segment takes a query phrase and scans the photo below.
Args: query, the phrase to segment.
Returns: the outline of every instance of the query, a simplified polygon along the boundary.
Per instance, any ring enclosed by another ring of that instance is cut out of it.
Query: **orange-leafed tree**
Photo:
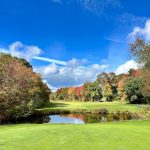
[[[70,87],[69,89],[68,87],[68,100],[76,100],[77,99],[76,94],[76,89],[78,88],[74,87]]]
[[[47,86],[43,84],[43,83],[39,75],[33,72],[31,67],[26,66],[15,58],[5,54],[0,54],[0,116],[0,120],[5,119],[15,118],[26,117],[31,114],[34,108],[38,108],[40,107],[49,101],[49,97],[50,91],[49,91]]]
[[[118,90],[118,96],[119,100],[124,101],[128,98],[127,97],[125,89],[125,80],[126,80],[128,76],[127,75],[123,75],[125,76],[121,76],[123,77],[119,80],[118,85],[117,92]]]

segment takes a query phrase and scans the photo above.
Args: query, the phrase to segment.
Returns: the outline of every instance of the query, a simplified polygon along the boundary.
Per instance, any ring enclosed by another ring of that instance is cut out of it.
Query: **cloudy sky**
[[[41,74],[43,81],[47,83],[51,88],[56,89],[63,86],[74,86],[81,85],[83,82],[95,80],[96,75],[104,71],[108,72],[113,71],[117,74],[126,73],[131,68],[137,68],[138,66],[134,60],[129,54],[128,48],[128,44],[133,40],[135,36],[139,35],[143,36],[146,40],[150,41],[150,13],[149,8],[150,4],[150,0],[80,0],[20,0],[0,0],[0,51],[3,52],[9,53],[15,56],[27,59],[33,66],[35,71]]]

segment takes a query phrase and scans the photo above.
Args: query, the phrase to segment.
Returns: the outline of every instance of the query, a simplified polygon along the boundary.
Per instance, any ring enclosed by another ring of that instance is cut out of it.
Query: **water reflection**
[[[138,116],[134,114],[127,112],[115,112],[117,113],[113,113],[95,114],[91,113],[77,114],[68,114],[46,115],[42,115],[38,116],[38,115],[30,117],[31,118],[24,118],[16,120],[12,120],[12,121],[6,123],[32,123],[41,124],[45,123],[54,124],[79,124],[96,123],[104,122],[115,121],[120,121],[125,120],[138,119]]]
[[[50,121],[47,123],[54,123],[58,124],[62,123],[67,124],[78,124],[95,123],[105,122],[116,121],[129,120],[133,119],[137,119],[133,114],[129,113],[122,113],[118,112],[120,113],[116,113],[102,114],[89,114],[91,113],[83,114],[70,114],[66,115],[68,114],[62,115],[49,115]]]
[[[84,124],[84,121],[82,119],[74,117],[69,117],[69,114],[68,116],[66,115],[67,116],[57,115],[51,115],[49,116],[50,120],[48,123],[59,124]]]
[[[95,123],[104,122],[117,121],[128,120],[135,119],[135,116],[130,113],[109,113],[107,114],[97,114],[99,115],[95,114],[88,114],[84,115],[84,119],[85,123]]]

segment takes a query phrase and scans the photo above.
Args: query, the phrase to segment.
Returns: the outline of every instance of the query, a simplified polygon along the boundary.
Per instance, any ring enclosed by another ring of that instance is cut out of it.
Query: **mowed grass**
[[[125,122],[120,122],[104,123],[98,124],[76,125],[47,125],[49,124],[37,125],[33,124],[15,125],[0,126],[0,150],[150,150],[150,121],[129,121]]]
[[[50,106],[45,108],[39,109],[39,111],[43,111],[60,110],[68,110],[72,111],[77,110],[94,110],[98,109],[105,108],[110,111],[125,111],[127,110],[131,112],[141,111],[143,110],[145,106],[144,105],[140,105],[140,106],[135,104],[131,104],[120,102],[114,101],[116,102],[80,102],[64,101],[53,101],[55,102],[51,102]]]

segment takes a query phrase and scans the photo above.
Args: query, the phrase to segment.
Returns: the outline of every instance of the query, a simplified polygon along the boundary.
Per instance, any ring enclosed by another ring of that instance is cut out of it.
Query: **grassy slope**
[[[130,104],[118,102],[71,102],[55,101],[57,102],[53,102],[50,104],[52,105],[47,108],[39,109],[41,111],[59,110],[74,110],[81,109],[92,110],[96,109],[105,108],[110,111],[114,111],[118,110],[123,111],[127,110],[132,112],[136,111],[140,111],[143,110],[143,106],[137,107],[137,105]]]
[[[149,136],[150,138],[150,121],[127,121],[129,122],[105,123],[98,124],[76,125],[47,125],[49,124],[41,125],[27,125],[29,124],[20,125],[0,126],[0,150],[102,150],[150,150]]]

